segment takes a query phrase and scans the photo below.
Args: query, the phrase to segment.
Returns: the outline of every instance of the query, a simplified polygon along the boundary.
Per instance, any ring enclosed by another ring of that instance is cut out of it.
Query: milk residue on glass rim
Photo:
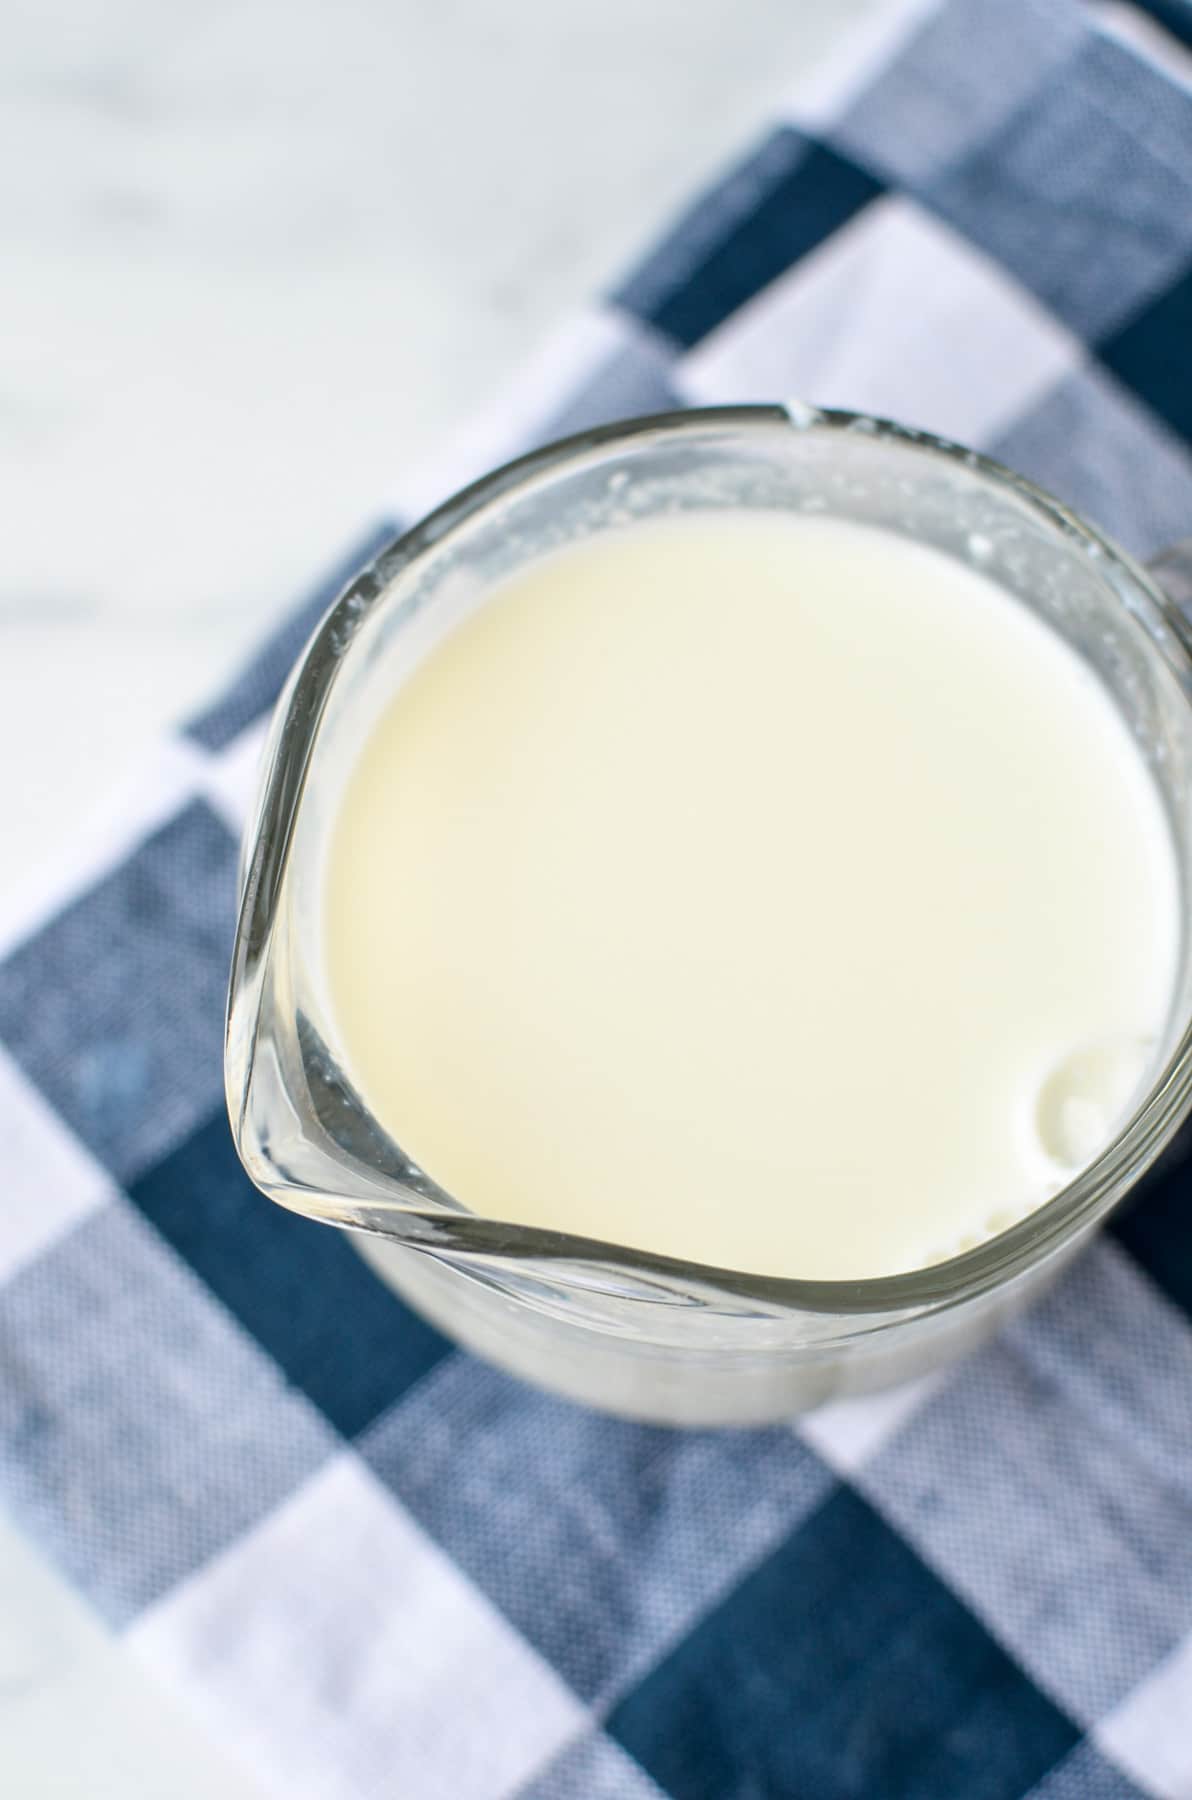
[[[1102,1149],[1135,1100],[1165,1026],[1178,950],[1178,875],[1161,799],[1114,703],[1090,668],[1026,607],[973,568],[874,527],[742,509],[633,524],[553,552],[506,582],[412,673],[371,732],[347,779],[330,842],[323,904],[327,983],[344,1059],[369,1108],[409,1155],[471,1211],[724,1267],[795,1278],[858,1278],[919,1268],[1000,1231],[1051,1195]]]

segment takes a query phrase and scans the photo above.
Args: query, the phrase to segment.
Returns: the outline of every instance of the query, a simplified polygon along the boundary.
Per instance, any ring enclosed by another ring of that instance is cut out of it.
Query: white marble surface
[[[761,114],[872,0],[604,0],[598,5],[466,0],[214,0],[184,9],[143,0],[74,0],[65,13],[35,0],[9,0],[0,88],[0,240],[5,247],[0,339],[0,767],[0,896],[43,858],[60,855],[102,793],[128,770],[150,734],[197,703],[227,673],[285,603],[382,503],[396,469],[454,425],[566,311],[646,242],[659,219],[752,132]],[[30,1800],[47,1796],[246,1800],[256,1792],[130,1664],[16,1532],[0,1523],[0,1792]]]

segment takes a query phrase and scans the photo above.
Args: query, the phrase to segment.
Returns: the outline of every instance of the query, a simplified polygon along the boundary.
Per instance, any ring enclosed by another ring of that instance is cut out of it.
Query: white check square
[[[259,787],[263,754],[271,720],[269,715],[252,723],[218,753],[195,752],[204,760],[198,778],[199,788],[236,836],[242,835]]]
[[[256,1528],[141,1618],[129,1634],[137,1650],[253,1765],[288,1794],[312,1800],[355,1800],[381,1794],[429,1800],[500,1800],[532,1777],[589,1723],[579,1700],[351,1452],[330,1462]]]
[[[1160,1800],[1187,1800],[1192,1794],[1192,1635],[1170,1655],[1096,1727],[1093,1736],[1100,1749],[1146,1793]]]
[[[4,1186],[0,1209],[0,1283],[7,1279],[110,1197],[114,1190],[109,1176],[5,1051],[0,1046],[0,1116],[4,1121]]]
[[[675,381],[688,400],[705,403],[798,399],[890,417],[972,445],[986,442],[1084,361],[1081,345],[1023,289],[969,243],[904,196],[875,201],[710,335],[676,368]]]
[[[838,1475],[853,1475],[901,1429],[938,1390],[947,1376],[934,1373],[881,1392],[834,1401],[804,1415],[798,1422],[798,1434]]]

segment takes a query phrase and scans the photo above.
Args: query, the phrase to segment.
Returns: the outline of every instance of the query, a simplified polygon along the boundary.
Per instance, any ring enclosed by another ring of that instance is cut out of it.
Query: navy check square
[[[677,1800],[721,1800],[734,1794],[799,1795],[848,1800],[879,1794],[926,1800],[961,1794],[976,1800],[1007,1800],[1024,1793],[1077,1743],[1080,1731],[1043,1696],[976,1619],[859,1496],[842,1485],[681,1642],[613,1713],[607,1728]]]

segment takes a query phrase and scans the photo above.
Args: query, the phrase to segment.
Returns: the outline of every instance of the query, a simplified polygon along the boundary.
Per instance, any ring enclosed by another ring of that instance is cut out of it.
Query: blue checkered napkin
[[[342,1235],[294,1218],[253,1193],[233,1156],[221,1102],[221,1022],[239,830],[266,710],[305,633],[344,575],[393,527],[381,521],[220,702],[164,747],[137,801],[40,910],[0,942],[0,1116],[7,1174],[0,1214],[0,1494],[112,1625],[114,1654],[143,1656],[285,1800],[498,1800],[753,1800],[757,1797],[1094,1800],[1192,1795],[1192,1177],[1177,1157],[1044,1305],[951,1376],[765,1432],[686,1435],[613,1422],[534,1393],[457,1352],[378,1284]],[[1088,10],[1068,0],[918,0],[878,19],[865,44],[806,91],[607,301],[581,320],[444,464],[404,483],[394,511],[406,517],[506,452],[596,418],[680,403],[791,395],[889,413],[981,445],[1055,489],[1143,554],[1192,529],[1192,80],[1192,16],[1178,0]]]

